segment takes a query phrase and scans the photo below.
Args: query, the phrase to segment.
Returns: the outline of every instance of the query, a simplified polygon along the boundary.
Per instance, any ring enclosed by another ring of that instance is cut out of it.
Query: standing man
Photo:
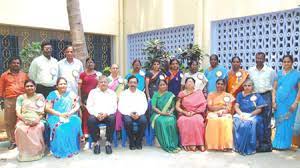
[[[128,79],[128,84],[129,88],[124,91],[120,94],[118,106],[119,111],[120,111],[123,116],[123,120],[125,128],[129,138],[129,146],[130,150],[141,149],[142,149],[142,141],[147,122],[147,120],[145,114],[148,105],[145,93],[137,89],[138,81],[137,77],[131,75]],[[134,137],[133,122],[137,122],[139,128],[135,136]]]
[[[272,95],[273,83],[275,76],[275,71],[271,68],[266,65],[264,65],[265,59],[265,53],[261,52],[258,52],[255,57],[256,57],[256,66],[249,69],[249,76],[252,81],[254,81],[254,88],[255,92],[259,93],[263,97],[267,104],[267,106],[263,108],[262,116],[263,116],[264,135],[263,139],[263,143],[258,147],[257,151],[260,152],[271,152],[272,150],[271,135],[271,128],[272,106]]]
[[[90,115],[87,122],[89,133],[91,136],[94,143],[94,154],[99,154],[101,150],[100,149],[100,133],[99,129],[98,124],[103,123],[107,124],[106,125],[106,145],[105,149],[107,154],[111,154],[112,152],[111,144],[112,144],[113,135],[115,127],[115,113],[117,109],[117,96],[115,92],[109,89],[108,88],[108,82],[107,77],[103,75],[99,77],[98,85],[96,89],[91,90],[88,96],[87,103],[87,108]]]
[[[29,78],[35,81],[37,85],[36,93],[41,93],[46,98],[51,91],[55,90],[55,86],[57,78],[58,73],[58,69],[57,60],[51,56],[52,52],[52,47],[50,43],[51,42],[43,42],[41,45],[42,53],[44,53],[40,56],[34,59],[30,66],[29,71]]]
[[[81,61],[75,58],[74,59],[74,54],[73,52],[74,50],[72,46],[68,45],[69,46],[66,46],[64,50],[65,58],[59,61],[58,64],[58,77],[64,77],[67,81],[68,86],[67,90],[69,91],[73,91],[74,93],[78,95],[78,88],[79,74],[84,71],[83,69],[83,65]]]
[[[27,74],[20,70],[21,63],[21,59],[18,57],[12,57],[9,61],[9,70],[8,70],[1,75],[0,82],[0,93],[1,105],[3,102],[3,98],[4,100],[4,115],[6,130],[6,132],[10,142],[10,146],[7,148],[10,150],[14,149],[16,147],[14,134],[17,117],[16,114],[16,101],[17,97],[25,92],[24,83],[28,78]]]

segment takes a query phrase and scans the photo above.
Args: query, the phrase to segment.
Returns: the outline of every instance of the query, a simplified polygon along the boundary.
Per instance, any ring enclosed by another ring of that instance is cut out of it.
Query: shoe
[[[111,145],[107,145],[105,146],[106,154],[112,154],[112,150]]]
[[[10,150],[12,150],[18,146],[14,143],[11,143],[9,147],[7,148]]]
[[[141,150],[142,150],[142,145],[138,145],[137,144],[136,149]]]
[[[131,150],[135,150],[137,148],[135,146],[131,146],[130,144],[129,149]]]
[[[96,144],[94,147],[94,151],[93,149],[94,154],[100,154],[101,153],[101,149],[99,144]]]

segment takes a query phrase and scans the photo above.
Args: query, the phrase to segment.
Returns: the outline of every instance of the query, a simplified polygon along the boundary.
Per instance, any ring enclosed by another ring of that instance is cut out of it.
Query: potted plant
[[[27,73],[29,69],[30,65],[34,58],[36,58],[36,57],[41,55],[42,54],[41,47],[41,43],[39,42],[32,42],[32,43],[25,46],[20,52],[20,57],[23,63],[23,71]]]
[[[147,60],[144,65],[144,67],[146,70],[150,70],[151,68],[152,61],[155,59],[160,60],[162,66],[161,67],[162,71],[165,73],[168,69],[168,63],[170,59],[170,55],[169,52],[166,51],[164,45],[165,43],[159,39],[154,39],[156,40],[152,40],[145,42],[145,48],[143,49],[143,53],[147,55]]]

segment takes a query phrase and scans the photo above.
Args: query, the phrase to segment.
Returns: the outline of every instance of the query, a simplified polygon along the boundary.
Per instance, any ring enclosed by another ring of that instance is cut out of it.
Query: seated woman
[[[256,153],[256,148],[263,140],[263,127],[262,118],[259,114],[262,112],[262,108],[266,106],[266,104],[262,96],[256,93],[253,93],[253,81],[247,79],[243,85],[243,91],[237,94],[235,106],[235,110],[237,114],[234,115],[234,145],[235,151],[243,155],[248,155]]]
[[[232,106],[235,99],[231,94],[225,92],[226,84],[225,86],[226,81],[223,79],[218,79],[216,82],[216,92],[213,92],[208,95],[208,111],[206,131],[205,137],[206,141],[207,149],[214,150],[224,150],[232,149],[233,144],[232,125]]]
[[[35,93],[36,89],[36,83],[32,80],[26,80],[24,85],[25,89],[25,94],[20,95],[17,99],[16,106],[16,114],[18,118],[18,122],[16,125],[15,135],[17,147],[19,151],[19,154],[17,158],[20,161],[30,161],[37,160],[41,159],[44,155],[45,149],[45,145],[43,137],[44,125],[42,121],[44,116],[45,100],[44,95]]]
[[[81,128],[81,121],[79,117],[78,117],[76,113],[79,109],[80,105],[79,104],[79,98],[76,94],[71,91],[67,93],[67,82],[65,78],[59,77],[56,84],[57,90],[50,92],[47,98],[46,110],[49,114],[47,119],[51,130],[50,135],[50,150],[55,157],[61,158],[70,157],[74,154],[77,154],[80,150],[80,136],[82,140],[84,139]]]
[[[201,90],[195,90],[195,81],[192,77],[188,77],[185,81],[185,89],[178,94],[178,99],[176,103],[176,109],[179,116],[177,121],[180,135],[181,143],[183,147],[186,151],[196,151],[199,146],[201,152],[205,150],[204,145],[204,131],[205,127],[204,122],[204,117],[207,103],[203,94]]]
[[[152,107],[153,113],[151,117],[151,126],[155,129],[155,133],[159,143],[162,149],[168,152],[175,153],[180,151],[180,148],[178,146],[178,136],[177,131],[176,118],[174,114],[173,114],[175,107],[175,97],[173,93],[168,91],[167,82],[164,80],[160,80],[158,87],[158,91],[154,93],[153,97],[152,98]]]

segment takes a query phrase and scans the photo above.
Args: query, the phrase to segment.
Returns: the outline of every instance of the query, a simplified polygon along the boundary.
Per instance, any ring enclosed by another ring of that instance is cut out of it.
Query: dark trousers
[[[142,140],[144,135],[144,131],[145,129],[147,124],[147,120],[145,115],[140,115],[140,117],[136,120],[132,120],[134,119],[130,117],[132,116],[127,115],[123,115],[123,121],[129,140],[129,145],[132,146],[138,145],[138,146],[142,145]],[[136,134],[136,140],[135,142],[133,127],[133,121],[137,122],[139,127],[138,130],[138,132]]]
[[[261,95],[267,104],[267,106],[262,109],[263,125],[264,131],[263,144],[269,145],[270,143],[271,145],[271,126],[272,108],[272,96],[271,91],[263,93]]]
[[[93,142],[96,142],[100,140],[100,133],[99,129],[98,124],[102,123],[106,124],[106,140],[112,143],[113,135],[115,128],[115,116],[116,115],[112,114],[110,115],[101,121],[98,120],[94,115],[90,115],[87,122],[88,128],[89,133],[92,138]]]
[[[54,86],[50,87],[47,87],[40,84],[37,84],[36,91],[37,93],[41,93],[46,99],[47,97],[51,91],[55,90],[55,87]]]

